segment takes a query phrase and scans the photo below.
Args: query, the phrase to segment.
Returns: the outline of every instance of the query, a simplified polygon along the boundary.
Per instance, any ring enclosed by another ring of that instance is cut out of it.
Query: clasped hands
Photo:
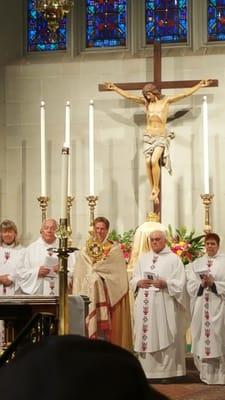
[[[212,287],[215,281],[213,276],[212,275],[202,274],[201,277],[201,286],[205,288],[210,287]]]
[[[151,279],[143,279],[139,281],[138,280],[137,286],[140,288],[146,288],[144,289],[151,287],[149,286],[154,286],[154,287],[159,289],[163,289],[167,287],[167,284],[165,280],[160,278],[158,279],[153,280]]]

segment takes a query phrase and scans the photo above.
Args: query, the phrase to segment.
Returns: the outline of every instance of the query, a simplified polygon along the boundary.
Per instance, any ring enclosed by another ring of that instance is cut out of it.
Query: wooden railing
[[[16,355],[19,350],[27,343],[33,343],[41,341],[44,336],[48,336],[53,334],[57,334],[57,322],[54,314],[43,312],[39,313],[33,314],[33,316],[19,333],[16,337],[15,340],[6,347],[0,357],[0,367],[11,361]]]

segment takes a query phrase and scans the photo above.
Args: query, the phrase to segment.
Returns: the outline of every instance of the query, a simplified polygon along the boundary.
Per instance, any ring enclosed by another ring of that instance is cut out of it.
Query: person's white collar
[[[167,245],[158,253],[157,253],[153,251],[154,255],[154,256],[158,256],[162,254],[168,254],[172,251],[170,249]]]
[[[15,242],[14,242],[10,244],[2,243],[2,247],[7,248],[14,248],[16,246]]]

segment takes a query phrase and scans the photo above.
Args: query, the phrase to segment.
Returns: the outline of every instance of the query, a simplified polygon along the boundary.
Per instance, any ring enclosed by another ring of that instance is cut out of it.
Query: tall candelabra
[[[36,199],[39,201],[42,214],[42,223],[45,219],[46,221],[47,215],[47,209],[48,205],[49,197],[45,196],[41,196]]]
[[[59,240],[59,249],[51,249],[58,254],[59,260],[59,324],[58,331],[59,335],[64,335],[68,334],[69,330],[68,311],[68,281],[67,277],[68,271],[68,260],[69,254],[78,249],[68,246],[68,225],[67,218],[61,218],[60,221],[59,226],[57,230],[56,235]]]
[[[205,220],[204,231],[206,234],[212,231],[212,227],[210,221],[210,206],[211,206],[214,195],[212,194],[201,194],[200,196],[203,202],[203,204],[205,208]]]
[[[94,214],[97,203],[98,197],[93,195],[90,195],[86,197],[90,211],[90,226],[94,225],[93,224],[94,218],[95,218]]]
[[[68,258],[69,254],[68,249],[68,238],[67,223],[67,219],[62,219],[61,217],[59,227],[57,232],[57,236],[59,240],[58,256],[59,258],[59,326],[58,331],[59,335],[64,335],[68,334],[69,329],[68,322],[68,289],[67,280]]]

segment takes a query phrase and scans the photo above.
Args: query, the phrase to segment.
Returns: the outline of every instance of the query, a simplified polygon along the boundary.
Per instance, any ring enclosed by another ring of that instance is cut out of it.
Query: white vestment
[[[57,248],[57,240],[50,244],[46,243],[41,237],[26,248],[24,265],[21,265],[19,272],[20,277],[19,282],[20,287],[25,294],[36,295],[58,295],[58,275],[50,270],[49,276],[44,277],[38,277],[40,266],[49,266],[50,264],[47,260],[49,252],[47,250],[50,248]],[[73,269],[75,262],[75,257],[73,253],[68,257],[68,279],[73,275]],[[58,265],[59,261],[57,256],[54,252],[51,257],[56,261],[51,263],[52,264]]]
[[[225,384],[225,254],[216,253],[218,254],[211,259],[206,255],[188,265],[187,272],[187,289],[190,296],[192,321],[191,320],[192,349],[196,366],[200,373],[200,379],[207,384]],[[200,277],[201,271],[208,269],[208,273],[214,277],[215,282],[216,294],[209,288],[201,289],[200,285],[201,281]],[[210,264],[207,260],[211,260]]]
[[[3,284],[0,284],[0,295],[5,295],[7,296],[14,295],[14,293],[18,291],[18,287],[17,270],[18,266],[24,262],[24,258],[25,248],[20,245],[7,245],[3,244],[0,248],[0,275],[9,275],[9,279],[12,281],[12,285],[3,287]]]
[[[0,247],[0,275],[8,275],[8,277],[13,283],[9,286],[5,286],[0,283],[0,296],[10,296],[19,293],[17,270],[18,266],[24,262],[24,258],[25,248],[20,245],[14,245],[16,244],[9,245],[3,244]],[[5,343],[5,334],[4,321],[0,319],[0,349]]]
[[[185,284],[186,278],[183,264],[178,256],[171,252],[169,248],[165,247],[161,252],[157,254],[151,251],[141,256],[134,270],[133,276],[130,282],[131,289],[137,293],[134,308],[134,349],[137,353],[147,378],[166,378],[176,376],[181,376],[186,374],[185,361],[185,342],[187,299],[185,288]],[[137,288],[138,280],[146,279],[146,273],[155,273],[155,279],[160,278],[165,280],[167,284],[167,288],[158,290],[152,287],[147,289]]]

